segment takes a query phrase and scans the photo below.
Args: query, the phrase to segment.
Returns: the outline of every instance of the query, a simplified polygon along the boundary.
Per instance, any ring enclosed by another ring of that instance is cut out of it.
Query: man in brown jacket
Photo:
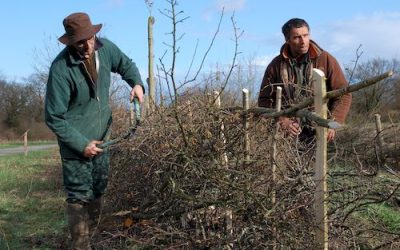
[[[304,19],[294,18],[288,21],[283,25],[282,30],[286,42],[281,48],[280,53],[267,67],[262,82],[258,100],[258,105],[261,107],[273,108],[275,104],[276,86],[282,86],[283,92],[282,102],[285,108],[290,105],[298,103],[302,99],[312,95],[311,77],[313,68],[317,68],[323,71],[326,77],[326,84],[327,91],[338,89],[348,86],[348,84],[337,60],[331,55],[318,46],[315,42],[310,39],[310,29],[308,24]],[[304,139],[315,136],[314,129],[308,126],[309,122],[300,120],[295,118],[280,117],[279,120],[280,127],[286,132],[293,137],[298,136]],[[333,119],[338,122],[343,124],[350,108],[351,102],[351,94],[347,94],[343,96],[329,101],[328,106],[330,119]],[[336,134],[335,129],[328,129],[328,141],[334,140]]]

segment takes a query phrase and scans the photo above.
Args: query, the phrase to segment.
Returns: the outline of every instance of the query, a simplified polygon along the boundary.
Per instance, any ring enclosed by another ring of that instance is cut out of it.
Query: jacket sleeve
[[[132,88],[136,85],[141,85],[144,92],[143,80],[142,82],[141,76],[137,67],[135,63],[116,46],[115,44],[108,40],[106,40],[107,46],[109,46],[110,50],[111,66],[111,70],[113,73],[117,73],[121,75],[122,79],[128,83]]]
[[[66,119],[65,115],[68,109],[68,105],[70,100],[71,90],[66,79],[64,79],[60,76],[63,74],[56,74],[51,68],[49,75],[46,91],[45,108],[45,120],[47,125],[56,135],[58,139],[61,143],[74,150],[82,154],[86,146],[89,142],[89,140],[73,127],[71,125]]]
[[[328,58],[327,63],[328,70],[327,81],[328,91],[335,90],[347,87],[348,83],[339,64],[335,58],[329,54],[327,54]],[[344,124],[350,108],[352,100],[351,92],[342,96],[329,101],[328,105],[331,113],[330,116],[339,123]]]

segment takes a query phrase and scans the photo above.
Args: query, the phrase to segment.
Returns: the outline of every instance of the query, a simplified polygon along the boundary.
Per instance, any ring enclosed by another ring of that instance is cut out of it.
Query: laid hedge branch
[[[280,111],[276,111],[276,109],[260,107],[253,107],[244,112],[242,107],[236,107],[228,108],[228,111],[233,112],[240,111],[242,116],[249,114],[253,114],[257,116],[272,118],[277,118],[281,116],[292,117],[304,117],[315,123],[319,126],[330,128],[336,128],[340,127],[340,124],[332,120],[324,119],[313,113],[304,109],[312,106],[314,102],[314,97],[309,97],[297,104],[289,107]],[[387,78],[393,75],[393,71],[389,71],[382,74],[359,82],[348,86],[344,88],[327,92],[325,99],[327,100],[339,97],[344,95],[348,93],[354,92],[372,85],[377,83],[382,80]]]

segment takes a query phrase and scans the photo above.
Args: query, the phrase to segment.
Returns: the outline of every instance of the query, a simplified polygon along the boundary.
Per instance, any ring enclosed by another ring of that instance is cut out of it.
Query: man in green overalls
[[[111,79],[111,72],[120,74],[123,80],[127,82],[132,88],[131,99],[138,98],[141,103],[143,101],[144,89],[140,74],[134,62],[130,59],[114,44],[110,41],[96,36],[102,26],[101,23],[93,26],[87,13],[73,13],[63,20],[65,34],[58,39],[66,46],[53,61],[50,69],[46,92],[45,111],[45,119],[48,126],[57,136],[62,162],[64,186],[67,193],[67,214],[73,249],[90,249],[89,232],[89,221],[97,221],[101,209],[102,199],[107,183],[109,164],[109,154],[107,149],[102,149],[98,147],[109,133],[112,120],[109,102],[109,91]]]

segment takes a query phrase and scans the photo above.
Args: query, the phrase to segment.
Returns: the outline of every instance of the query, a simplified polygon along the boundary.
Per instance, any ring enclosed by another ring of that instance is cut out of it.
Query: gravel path
[[[10,155],[11,154],[24,153],[24,148],[22,145],[21,147],[17,147],[0,149],[0,156]],[[58,145],[56,144],[50,144],[48,145],[38,145],[28,146],[28,154],[29,152],[30,151],[44,150],[46,149],[58,147]]]

